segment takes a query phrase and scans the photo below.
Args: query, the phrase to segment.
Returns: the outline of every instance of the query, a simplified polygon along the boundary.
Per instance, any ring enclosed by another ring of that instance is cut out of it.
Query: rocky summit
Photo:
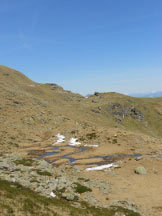
[[[0,66],[0,215],[4,216],[13,215],[52,215],[56,216],[63,215],[72,216],[77,215],[102,216],[160,216],[162,211],[162,186],[161,182],[162,176],[162,98],[136,98],[116,93],[102,93],[96,92],[92,95],[85,97],[66,90],[54,83],[40,84],[29,79],[21,73],[8,67]]]

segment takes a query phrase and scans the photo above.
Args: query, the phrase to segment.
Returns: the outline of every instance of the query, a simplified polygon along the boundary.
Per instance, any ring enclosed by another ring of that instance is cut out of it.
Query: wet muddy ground
[[[64,163],[64,162],[70,164],[74,166],[83,164],[86,165],[102,165],[110,163],[127,158],[137,158],[142,156],[142,154],[122,154],[104,155],[95,155],[87,157],[88,156],[76,158],[78,154],[80,157],[83,153],[84,152],[90,151],[90,148],[86,147],[80,147],[65,145],[61,145],[63,146],[54,146],[56,147],[51,146],[51,148],[47,150],[49,151],[43,150],[35,150],[29,151],[28,155],[31,155],[37,157],[38,161],[39,160],[43,159],[54,165],[56,164],[57,165]],[[65,160],[62,159],[67,159]]]

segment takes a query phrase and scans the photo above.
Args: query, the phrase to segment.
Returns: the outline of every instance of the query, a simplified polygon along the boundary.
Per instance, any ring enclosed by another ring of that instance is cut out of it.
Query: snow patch
[[[71,138],[69,142],[69,145],[74,146],[82,144],[81,143],[76,141],[79,139],[75,138]]]
[[[64,136],[59,133],[56,135],[58,139],[54,144],[58,144],[64,142],[65,140],[65,136]]]
[[[120,166],[113,164],[115,163],[110,163],[112,164],[103,165],[95,167],[90,168],[86,168],[86,171],[99,170],[101,170],[110,168],[114,167],[112,168],[118,167]]]
[[[85,144],[84,147],[99,147],[99,145],[95,144]]]
[[[52,192],[50,194],[50,196],[53,198],[57,197],[55,196],[57,195]]]

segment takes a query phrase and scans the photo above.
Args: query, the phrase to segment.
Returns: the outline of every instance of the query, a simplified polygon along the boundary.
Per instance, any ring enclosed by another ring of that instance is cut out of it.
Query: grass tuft
[[[32,166],[34,161],[30,159],[28,159],[22,158],[24,159],[14,161],[15,164],[18,165],[31,166]]]
[[[87,192],[91,192],[93,191],[89,188],[78,183],[75,183],[76,186],[75,191],[80,194],[83,193]]]

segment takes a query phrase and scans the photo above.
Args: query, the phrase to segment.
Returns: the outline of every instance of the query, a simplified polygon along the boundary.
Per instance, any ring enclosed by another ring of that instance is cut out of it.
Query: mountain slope
[[[32,81],[21,73],[6,67],[0,66],[0,180],[0,192],[1,196],[0,203],[0,215],[19,215],[23,214],[27,215],[31,215],[35,214],[40,215],[107,215],[138,215],[127,210],[136,210],[140,209],[141,215],[159,216],[161,212],[161,205],[162,201],[161,194],[162,188],[161,184],[162,174],[162,168],[161,164],[162,158],[162,98],[135,98],[116,93],[96,93],[86,98],[65,90],[56,84],[40,84]],[[98,167],[100,168],[112,162],[115,168],[106,169],[102,171],[87,171],[87,168]],[[51,191],[57,194],[57,198],[46,198],[39,195],[38,192],[49,197]],[[58,133],[65,136],[65,140],[63,143],[57,143]],[[79,146],[69,145],[71,139],[80,142]],[[144,176],[142,173],[136,174],[135,170],[141,170],[141,168],[145,171]],[[109,207],[113,205],[118,206],[113,212]],[[89,202],[88,206],[85,202]],[[75,195],[77,195],[77,202]]]
[[[66,91],[62,88],[54,84],[40,84],[32,81],[19,72],[3,66],[0,66],[0,139],[0,143],[2,151],[11,151],[20,147],[24,147],[30,145],[38,146],[42,142],[47,140],[52,136],[59,132],[61,132],[70,137],[71,131],[77,131],[79,137],[83,137],[86,133],[94,131],[98,132],[103,131],[102,136],[105,136],[107,130],[116,131],[117,129],[124,131],[128,131],[156,137],[161,137],[162,125],[162,99],[140,99],[131,97],[116,93],[101,93],[85,98],[78,94],[71,93],[70,91]],[[98,142],[102,141],[101,135],[98,138]]]

